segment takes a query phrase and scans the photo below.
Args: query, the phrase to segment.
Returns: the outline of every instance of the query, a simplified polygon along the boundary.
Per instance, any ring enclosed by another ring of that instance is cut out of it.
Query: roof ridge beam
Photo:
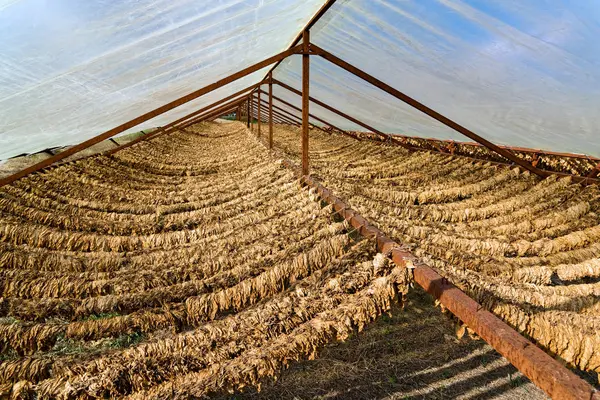
[[[305,27],[304,26],[289,47],[290,49],[300,44],[303,37],[304,32],[310,30],[325,14],[336,2],[336,0],[328,0],[317,12],[309,21]],[[265,76],[265,80],[270,77],[277,67],[280,65],[281,61],[278,61],[267,73]]]

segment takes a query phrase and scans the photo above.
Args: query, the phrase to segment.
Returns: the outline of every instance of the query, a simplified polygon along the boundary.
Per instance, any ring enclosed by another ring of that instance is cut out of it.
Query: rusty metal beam
[[[300,126],[302,126],[302,119],[289,111],[275,105],[272,105],[274,109],[284,113],[295,120],[297,120]],[[329,135],[331,134],[331,133],[323,129],[317,125],[315,125],[309,122],[309,126],[320,130]],[[273,99],[280,101],[283,101],[281,100],[273,95]],[[346,134],[349,136],[355,138],[349,134]],[[294,109],[299,110],[299,107]],[[337,129],[339,128],[336,128],[332,126],[333,128]],[[264,99],[263,102],[265,102]]]
[[[221,116],[225,115],[233,110],[234,110],[237,105],[233,104],[235,105],[229,105],[229,107],[224,107],[217,110],[212,111],[204,115],[200,121],[196,122],[212,121],[217,118]],[[189,124],[191,125],[186,125],[186,127],[191,126],[194,124]]]
[[[310,62],[309,50],[310,44],[310,30],[304,30],[302,38],[303,42],[302,44],[303,48],[302,61],[302,138],[301,143],[302,153],[302,169],[303,175],[309,175],[309,105],[310,107],[309,98],[310,77],[309,79]]]
[[[274,118],[277,122],[277,120],[282,121],[288,124],[296,126],[301,126],[301,122],[300,118],[285,110],[274,105],[273,106],[273,112]],[[262,103],[266,105],[266,101],[262,99]]]
[[[415,147],[414,149],[417,150],[421,149],[433,153],[437,153],[445,155],[451,154],[455,157],[460,157],[475,161],[487,161],[492,165],[501,168],[514,168],[515,164],[505,161],[491,161],[487,158],[483,157],[477,157],[461,154],[444,151],[440,151],[433,143],[431,149]],[[595,184],[600,184],[600,179],[596,178],[591,178],[588,176],[581,176],[567,173],[552,171],[547,171],[552,174],[561,177],[570,177],[574,182],[585,186]],[[413,137],[419,139],[430,140],[434,142],[448,142],[448,144],[456,143],[457,144],[464,144],[464,142],[454,142],[450,140],[426,139],[418,137]],[[383,143],[367,137],[358,139],[363,140],[371,140],[379,144]],[[524,171],[526,170],[519,166],[516,167]],[[481,145],[474,143],[478,146],[483,147]],[[406,138],[412,138],[409,136]],[[569,155],[565,155],[566,158]]]
[[[0,187],[1,187],[34,172],[51,165],[78,152],[127,130],[155,117],[191,101],[215,90],[228,84],[262,69],[270,65],[302,51],[304,47],[299,45],[257,63],[222,79],[216,82],[177,99],[118,126],[55,155],[6,178],[0,179]]]
[[[558,399],[581,399],[600,400],[600,393],[557,360],[546,353],[492,313],[486,310],[478,303],[411,253],[406,246],[402,246],[391,239],[365,219],[312,177],[303,175],[300,168],[288,160],[284,160],[284,165],[294,170],[304,184],[314,189],[321,199],[333,206],[334,210],[351,224],[362,236],[375,239],[378,251],[389,255],[397,266],[409,268],[413,268],[415,282],[436,298],[450,311],[488,343],[533,382],[551,397]]]
[[[272,119],[274,123],[281,123],[281,119],[274,115]]]
[[[302,121],[301,117],[298,116],[287,110],[276,105],[273,105],[273,109],[277,112],[279,112],[279,115],[282,115],[282,113],[293,120],[301,125]],[[266,100],[262,100],[263,103]]]
[[[274,117],[274,121],[280,123],[297,127],[301,127],[301,122],[299,122],[277,110],[278,109],[274,109],[273,113]]]
[[[193,125],[206,120],[207,116],[213,114],[217,111],[227,108],[232,105],[237,106],[244,102],[244,98],[243,96],[231,100],[223,104],[218,107],[207,110],[202,114],[197,116],[192,120],[180,123],[179,126],[186,127]]]
[[[293,48],[299,44],[303,38],[303,32],[308,31],[317,23],[334,4],[337,0],[328,0],[316,13],[309,21],[306,26],[302,29],[290,45],[289,48]],[[274,64],[269,71],[265,76],[265,80],[270,76],[281,63],[283,61],[280,61]]]
[[[221,117],[229,114],[234,111],[235,111],[236,107],[235,106],[225,111],[211,113],[211,115],[203,119],[203,121],[207,121],[211,122]]]
[[[285,120],[278,115],[277,116],[274,112],[273,118],[273,122],[276,123],[280,124],[282,123],[289,124],[290,122],[286,120]]]
[[[278,119],[289,125],[297,126],[301,126],[301,124],[299,122],[295,121],[291,118],[282,113],[277,110],[274,109],[273,113],[275,117],[280,118]]]
[[[226,102],[244,96],[246,92],[250,91],[261,85],[258,83],[236,92],[220,100],[200,109],[177,120],[169,124],[164,127],[165,129],[178,125],[186,123],[190,125],[194,123],[202,114],[207,112],[216,107],[221,105]]]
[[[158,136],[172,132],[174,127],[184,123],[191,118],[196,117],[200,114],[204,113],[217,106],[257,87],[259,84],[257,83],[228,96],[191,113],[168,124],[147,135],[141,136],[128,143],[123,145],[108,152],[105,154],[113,154],[119,151],[132,146],[142,141],[151,140]]]
[[[306,185],[316,189],[321,198],[330,204],[364,236],[377,239],[378,251],[390,255],[397,266],[414,267],[414,277],[416,282],[437,299],[450,311],[469,327],[550,396],[557,399],[600,399],[600,395],[586,382],[524,337],[492,313],[486,310],[479,304],[446,279],[439,275],[435,270],[421,262],[407,250],[389,238],[312,178],[304,176],[303,180]]]
[[[301,119],[286,110],[280,108],[274,105],[273,108],[273,120],[278,123],[287,125],[296,126],[301,126]],[[261,100],[265,105],[266,101],[261,99]],[[283,113],[285,111],[287,115]]]
[[[187,134],[190,134],[190,132],[186,130],[185,129],[180,127],[176,127],[175,129]]]
[[[276,110],[274,110],[274,115],[284,122],[289,125],[297,126],[297,127],[301,126],[301,123],[298,122],[293,120],[293,119]]]
[[[193,120],[181,125],[181,127],[185,128],[192,125],[205,120],[212,116],[216,113],[222,116],[224,112],[229,110],[232,108],[236,107],[244,101],[244,97],[241,98],[233,99],[226,103],[215,109],[209,110],[203,114],[197,117]]]
[[[534,154],[536,153],[540,155],[564,157],[588,160],[594,162],[600,162],[600,158],[583,154],[568,153],[537,149],[521,147],[502,145],[498,145],[498,147],[511,151],[515,151],[525,153]],[[429,140],[447,142],[453,142],[457,144],[464,145],[470,145],[480,147],[486,147],[476,142],[466,142],[454,141],[446,139],[426,138],[417,137],[411,136],[403,136],[403,137]]]
[[[273,105],[274,114],[280,116],[278,117],[284,118],[290,122],[299,125],[301,125],[301,118],[282,108],[275,105]],[[266,101],[264,100],[260,100],[264,103],[266,103]]]
[[[393,137],[393,135],[383,133],[372,127],[346,114],[323,102],[318,100],[313,97],[309,96],[309,100],[314,103],[346,119],[376,134],[381,137],[405,148],[409,150],[415,150],[417,149]],[[277,84],[283,88],[297,95],[302,96],[302,92],[280,81],[274,79],[273,83]]]
[[[309,114],[309,118],[310,117],[343,134],[354,139],[358,140],[357,137],[339,128],[334,125],[311,114]],[[292,108],[297,111],[301,111],[301,109],[273,95],[273,99],[278,101],[287,106]],[[281,108],[277,106],[273,106],[278,109],[283,111],[291,115],[299,121],[300,127],[302,124],[302,119],[299,117],[293,114],[289,111]],[[309,127],[317,129],[329,135],[332,133],[328,131],[315,124],[309,123]]]
[[[230,95],[211,104],[193,112],[166,125],[147,135],[139,137],[132,141],[118,148],[113,149],[105,154],[111,154],[132,146],[142,141],[153,139],[163,134],[168,134],[174,131],[177,126],[181,125],[185,127],[192,125],[200,121],[204,115],[216,107],[222,105],[223,103],[254,89],[261,84],[257,83]],[[191,121],[188,120],[193,117]]]
[[[231,99],[223,104],[220,104],[217,108],[213,107],[209,108],[199,115],[195,116],[193,119],[182,122],[178,124],[178,126],[187,127],[199,122],[203,121],[208,113],[211,113],[217,110],[222,109],[229,106],[233,104],[237,105],[241,104],[244,100],[245,95],[242,95],[235,98]]]
[[[286,124],[296,126],[301,126],[302,122],[302,118],[298,116],[289,111],[274,104],[271,104],[266,100],[261,97],[260,102],[263,106],[270,108],[273,112],[274,119],[277,123],[277,120]],[[328,134],[330,133],[315,125],[310,124],[311,127],[319,129]],[[259,92],[267,94],[267,93],[259,89],[255,92],[258,94]],[[253,97],[253,101],[258,99],[254,97],[254,93],[252,93]],[[254,114],[255,118],[258,115]],[[272,98],[275,99],[274,95]]]
[[[161,127],[154,132],[146,134],[137,138],[132,141],[119,146],[109,150],[101,153],[101,154],[108,155],[113,154],[121,150],[128,148],[141,141],[150,139],[150,140],[154,139],[160,135],[155,135],[161,128],[163,129],[169,126],[169,129],[165,129],[162,133],[167,134],[174,132],[176,130],[185,131],[183,132],[190,133],[179,127],[180,126],[173,125],[176,121],[174,121],[163,127]],[[199,111],[205,110],[212,107],[216,104],[220,103],[234,95],[241,93],[239,92],[229,96],[215,103],[200,110]],[[296,125],[298,125],[293,122],[286,122],[282,121],[281,123]],[[53,164],[52,167],[64,164],[59,162],[60,163]],[[83,157],[84,158],[91,157],[97,154],[91,154],[91,155]],[[189,117],[189,115],[178,120],[179,121]],[[248,90],[257,85],[253,85],[245,90]],[[241,105],[242,106],[245,104],[246,100],[244,100]],[[195,114],[199,113],[197,111],[191,114]]]
[[[250,117],[251,112],[250,107],[250,95],[248,95],[248,98],[246,102],[246,122],[247,128],[250,128],[250,121],[251,115]]]
[[[268,106],[269,114],[269,135],[268,137],[269,149],[273,149],[273,92],[273,80],[272,75],[270,72],[268,76],[269,100],[269,108]]]
[[[554,156],[575,159],[586,160],[591,162],[600,163],[600,158],[595,157],[583,154],[576,154],[572,153],[558,152],[547,150],[536,149],[503,145],[499,145],[497,146],[508,151],[518,152],[528,154],[535,156]],[[397,136],[406,139],[411,139],[422,140],[428,142],[433,146],[438,146],[437,143],[443,144],[447,146],[450,145],[454,146],[458,145],[480,147],[486,147],[476,142],[457,141],[449,139],[443,139],[433,138],[395,134],[394,136]],[[547,171],[553,174],[557,172]]]
[[[261,106],[260,95],[261,91],[258,91],[258,95],[257,114],[257,134],[259,138],[261,135]]]
[[[298,124],[290,120],[283,119],[280,121],[275,121],[278,122],[280,124],[282,124],[296,127],[300,126]]]
[[[446,117],[405,94],[363,71],[315,45],[311,44],[310,49],[313,53],[320,56],[326,60],[381,89],[405,103],[433,118],[445,125],[479,143],[533,173],[541,177],[546,177],[552,174],[547,171],[540,170],[521,158],[517,157],[508,151],[483,138],[465,127]]]
[[[358,139],[357,137],[334,125],[329,122],[324,120],[309,113],[309,117],[330,127],[336,130],[345,135],[354,139]],[[297,111],[303,111],[298,107],[274,95],[273,94],[273,99],[278,101],[287,106]],[[328,134],[330,133],[313,124],[314,127],[323,131]]]

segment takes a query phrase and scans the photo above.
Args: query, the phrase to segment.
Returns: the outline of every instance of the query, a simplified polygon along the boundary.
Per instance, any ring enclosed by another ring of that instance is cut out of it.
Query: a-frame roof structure
[[[397,265],[407,266],[412,257],[308,176],[308,118],[339,130],[366,129],[410,149],[412,145],[393,136],[398,133],[456,139],[466,136],[524,169],[543,177],[551,174],[496,143],[600,155],[600,148],[593,131],[596,117],[590,99],[595,93],[595,55],[584,54],[593,46],[593,6],[550,10],[537,0],[524,6],[516,2],[483,3],[478,1],[446,0],[420,2],[358,1],[223,1],[211,4],[182,1],[99,3],[82,4],[65,0],[47,16],[33,18],[32,25],[26,25],[29,10],[40,5],[34,0],[21,0],[0,5],[0,19],[6,47],[0,108],[5,129],[0,135],[3,157],[71,142],[80,144],[1,181],[0,187],[115,135],[156,125],[161,128],[140,140],[182,129],[194,123],[247,107],[248,116],[260,115],[262,85],[276,86],[273,97],[282,103],[277,117],[294,121],[293,110],[303,113],[302,182],[316,190],[362,234],[376,239],[383,253],[390,253]],[[589,393],[589,386],[562,368],[544,353],[490,314],[482,315],[477,304],[457,295],[441,276],[423,276],[419,284],[457,308],[452,311],[471,326],[479,327],[483,337],[550,394]],[[534,16],[549,25],[558,16],[561,38],[553,31],[531,29]],[[84,19],[68,20],[70,10]],[[26,133],[34,120],[36,133]],[[308,80],[308,58],[313,72]]]
[[[0,71],[0,159],[62,145],[79,143],[286,49],[311,20],[311,42],[394,87],[494,143],[600,156],[600,143],[594,129],[598,122],[594,99],[600,86],[596,65],[596,17],[600,11],[592,1],[566,5],[538,0],[528,2],[459,0],[415,2],[411,1],[356,0],[331,2],[315,1],[230,1],[209,2],[173,1],[78,2],[71,0],[49,3],[32,0],[9,1],[0,6],[0,29],[3,67]],[[465,138],[358,78],[315,56],[312,61],[311,92],[315,97],[385,133],[460,140]],[[259,81],[266,73],[267,67],[137,126],[134,130],[163,125]],[[295,87],[300,87],[300,56],[285,59],[273,72],[273,78]],[[365,129],[314,104],[313,113],[347,130]],[[278,86],[274,94],[299,106],[299,99]]]

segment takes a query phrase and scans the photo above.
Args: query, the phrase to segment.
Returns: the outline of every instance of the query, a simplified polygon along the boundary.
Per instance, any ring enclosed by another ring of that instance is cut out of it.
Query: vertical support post
[[[246,104],[246,110],[247,128],[250,128],[250,95]]]
[[[269,135],[268,139],[269,145],[269,149],[273,149],[273,90],[272,73],[270,73],[269,76]]]
[[[237,121],[241,121],[241,106],[240,104],[237,108],[236,115],[236,119]]]
[[[261,92],[259,89],[258,93],[257,120],[257,134],[259,138],[261,135],[261,102],[260,95],[261,97]],[[260,85],[259,88],[260,90]]]
[[[309,143],[309,71],[310,63],[309,48],[310,38],[309,31],[305,30],[303,33],[303,43],[302,66],[302,175],[309,175],[309,153],[308,149]]]

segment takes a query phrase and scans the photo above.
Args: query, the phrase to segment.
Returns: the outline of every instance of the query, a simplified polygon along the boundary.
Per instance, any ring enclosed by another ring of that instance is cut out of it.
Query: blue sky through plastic
[[[221,0],[217,1],[167,0],[150,1],[0,0],[0,159],[53,146],[80,142],[284,49],[322,4],[323,0]],[[339,0],[312,31],[313,42],[491,140],[503,144],[600,155],[600,140],[598,135],[600,95],[600,3],[591,0],[569,1],[547,0]],[[318,58],[313,58],[312,95],[384,131],[461,140],[466,139],[413,110],[375,88]],[[162,124],[257,81],[264,71],[136,128],[139,129]],[[292,57],[277,70],[276,78],[300,88],[300,57]],[[357,128],[336,116],[325,114],[335,123],[346,128]]]
[[[36,0],[0,1],[0,159],[53,146],[78,143],[286,49],[301,29],[322,5],[323,0],[228,0],[208,1],[186,0],[126,0],[122,1]],[[137,127],[133,131],[164,124],[254,83],[264,76],[266,71],[261,71],[202,98]]]
[[[600,46],[597,39],[600,35],[600,3],[591,1],[438,0],[404,1],[362,0],[341,0],[312,31],[311,41],[489,139],[500,144],[600,155],[600,138],[596,131],[600,121],[597,111],[600,101]],[[380,94],[369,85],[334,67],[321,65],[322,60],[314,59],[313,95],[386,132],[463,140],[468,139],[422,116],[389,96]],[[291,83],[298,82],[300,64],[292,59],[276,72],[278,79]],[[339,125],[351,127],[349,123],[332,117]]]

